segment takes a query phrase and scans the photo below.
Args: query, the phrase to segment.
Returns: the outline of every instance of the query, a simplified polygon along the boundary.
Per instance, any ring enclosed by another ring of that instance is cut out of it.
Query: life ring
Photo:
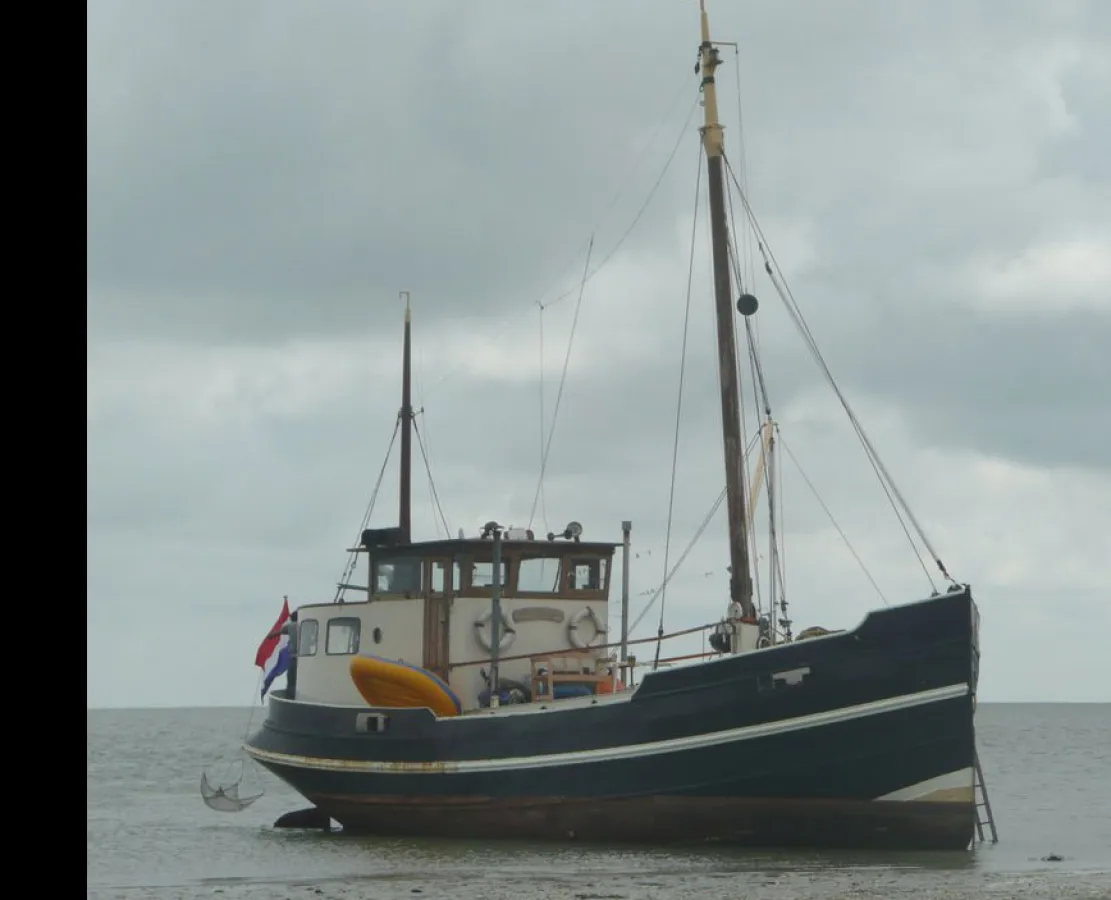
[[[474,622],[475,636],[476,640],[482,648],[488,652],[492,650],[492,642],[488,630],[493,615],[492,610],[488,609]],[[504,651],[514,642],[516,632],[502,609],[500,618],[501,622],[499,644],[499,652]]]
[[[571,644],[579,649],[587,649],[596,645],[596,640],[602,644],[606,643],[607,626],[590,607],[584,607],[572,616],[568,625],[568,637]],[[584,640],[578,629],[579,624],[589,619],[592,623],[595,633],[590,640]]]

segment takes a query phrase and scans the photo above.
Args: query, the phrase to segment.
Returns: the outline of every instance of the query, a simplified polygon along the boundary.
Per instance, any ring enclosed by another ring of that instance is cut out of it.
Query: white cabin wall
[[[298,611],[299,622],[314,618],[319,624],[316,654],[297,658],[296,699],[303,701],[361,705],[365,703],[348,674],[352,654],[329,654],[324,651],[329,620],[357,617],[360,631],[358,652],[402,660],[416,666],[423,666],[424,598],[411,599],[386,599],[301,607]],[[588,607],[610,628],[608,602],[600,599],[566,599],[553,597],[503,598],[500,605],[516,632],[513,642],[501,652],[506,656],[532,655],[577,649],[570,640],[568,626],[574,616]],[[490,597],[454,597],[450,614],[449,652],[451,664],[482,660],[480,665],[451,668],[449,683],[466,710],[477,707],[479,694],[487,687],[480,671],[489,671],[490,653],[477,640],[475,623],[493,607]],[[500,677],[528,684],[532,672],[530,659],[500,662]],[[553,609],[562,612],[562,621],[513,621],[513,613],[534,608]],[[594,638],[589,622],[579,626],[594,645],[617,641],[616,623],[603,638]],[[374,628],[381,628],[381,643],[374,642]],[[607,651],[598,651],[598,656],[608,655]]]
[[[506,598],[501,599],[502,610],[516,632],[513,642],[501,652],[503,656],[536,655],[551,651],[579,649],[569,639],[568,625],[574,615],[588,606],[608,626],[608,603],[603,600],[590,600],[543,598]],[[457,597],[451,606],[450,658],[453,664],[484,659],[483,665],[452,668],[450,675],[450,685],[466,709],[476,708],[479,694],[487,687],[480,671],[489,671],[490,652],[479,643],[476,634],[475,622],[492,609],[491,598]],[[531,663],[529,659],[499,662],[499,674],[502,679],[513,679],[528,685],[531,674]],[[513,622],[513,612],[537,607],[557,609],[563,613],[563,622],[537,621]],[[617,639],[612,633],[591,643],[604,644]],[[583,636],[590,640],[589,625],[579,626],[587,632]],[[599,656],[607,655],[607,651],[598,651]]]
[[[356,617],[359,622],[358,652],[403,660],[418,667],[422,664],[424,607],[424,599],[397,599],[303,607],[298,610],[299,624],[309,619],[318,620],[319,626],[316,653],[310,656],[297,656],[296,699],[302,701],[366,705],[350,678],[350,662],[353,654],[326,653],[326,640],[328,621]],[[381,642],[374,642],[375,628],[380,629]]]

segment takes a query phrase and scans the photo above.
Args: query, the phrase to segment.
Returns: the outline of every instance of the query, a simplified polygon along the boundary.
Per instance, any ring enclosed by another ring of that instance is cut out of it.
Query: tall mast
[[[399,491],[399,527],[403,543],[411,543],[411,440],[413,413],[411,402],[411,321],[408,291],[402,291],[401,296],[405,302],[403,348],[402,402],[400,411],[401,425],[401,437]]]
[[[718,113],[714,73],[720,61],[718,49],[711,43],[705,0],[700,0],[701,24],[701,41],[699,59],[704,110],[704,125],[701,131],[707,162],[719,366],[731,573],[730,586],[731,601],[740,604],[743,617],[753,617],[752,582],[748,555],[744,471],[744,456],[740,423],[740,393],[737,367],[728,235],[724,191],[723,135]]]

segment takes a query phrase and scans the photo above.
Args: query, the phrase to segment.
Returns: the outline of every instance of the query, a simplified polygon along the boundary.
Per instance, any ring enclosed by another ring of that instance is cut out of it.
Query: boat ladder
[[[991,843],[998,843],[998,834],[990,804],[977,750],[974,756],[974,795],[976,799],[976,830],[979,843],[983,843],[985,839],[985,826],[990,832]]]

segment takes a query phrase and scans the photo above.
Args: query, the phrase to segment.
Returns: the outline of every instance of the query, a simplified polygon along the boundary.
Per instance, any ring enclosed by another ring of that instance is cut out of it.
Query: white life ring
[[[480,646],[487,651],[492,651],[492,643],[489,628],[493,615],[492,609],[488,609],[474,622],[475,637]],[[501,623],[499,639],[499,652],[504,651],[512,644],[517,633],[504,613],[501,609]]]
[[[599,643],[605,644],[608,629],[606,625],[594,611],[591,607],[584,607],[570,618],[568,626],[568,637],[571,644],[579,649],[587,649]],[[588,640],[584,639],[578,630],[578,626],[588,619],[592,622],[595,634]]]

